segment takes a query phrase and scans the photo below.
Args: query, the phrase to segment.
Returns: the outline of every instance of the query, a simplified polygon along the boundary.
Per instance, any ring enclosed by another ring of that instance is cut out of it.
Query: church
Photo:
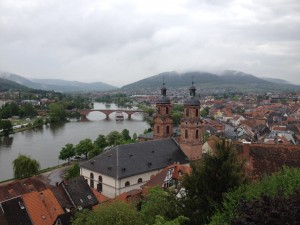
[[[89,185],[108,197],[113,198],[123,193],[134,189],[138,189],[144,184],[148,182],[152,176],[157,174],[168,166],[175,163],[184,165],[188,165],[190,161],[196,160],[201,158],[202,150],[202,127],[200,117],[200,102],[196,97],[196,89],[193,84],[190,88],[190,97],[184,101],[184,115],[180,125],[180,137],[173,137],[173,120],[171,114],[172,108],[172,104],[170,100],[167,96],[167,90],[164,84],[161,90],[161,95],[156,102],[156,113],[154,116],[154,123],[153,140],[129,144],[120,145],[110,148],[103,153],[85,162],[80,165],[80,173],[87,181]]]

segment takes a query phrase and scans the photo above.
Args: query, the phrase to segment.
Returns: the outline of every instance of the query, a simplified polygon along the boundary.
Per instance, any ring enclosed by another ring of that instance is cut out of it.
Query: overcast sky
[[[26,77],[39,78],[55,78],[87,82],[100,81],[119,86],[126,84],[166,71],[202,71],[217,72],[227,69],[238,70],[258,76],[280,78],[285,79],[293,83],[300,84],[300,0],[151,0],[15,0],[0,0],[0,70],[15,73]]]

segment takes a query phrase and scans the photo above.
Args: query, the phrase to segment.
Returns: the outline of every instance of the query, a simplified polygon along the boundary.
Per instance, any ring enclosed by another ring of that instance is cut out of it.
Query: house
[[[175,162],[182,164],[187,164],[190,162],[177,143],[173,138],[167,138],[165,139],[161,139],[144,142],[135,143],[116,146],[110,149],[90,160],[81,164],[80,174],[87,180],[90,187],[95,188],[107,197],[113,198],[123,193],[131,190],[140,188],[144,184],[149,181],[151,176],[156,174],[169,165]]]
[[[35,192],[29,193],[22,195],[22,198],[32,221],[35,225],[41,224],[42,225],[53,225],[57,218],[60,214],[64,214],[64,212],[54,195],[49,188],[47,190],[40,192]]]
[[[43,191],[47,189],[45,184],[41,181],[39,180],[35,177],[30,177],[32,178],[27,178],[19,180],[0,185],[0,202],[11,199],[12,198],[20,196],[24,194],[29,193],[35,191],[39,191],[37,192]]]
[[[240,125],[241,121],[244,121],[245,119],[243,116],[239,115],[235,116],[234,118],[230,120],[233,125],[236,126]]]
[[[53,188],[51,190],[55,196],[62,208],[63,208],[64,212],[68,212],[73,211],[76,209],[80,210],[84,208],[92,209],[93,206],[99,203],[97,198],[87,183],[85,179],[81,176],[80,176],[67,181],[62,181],[60,184]]]
[[[191,167],[188,165],[183,165],[175,163],[163,169],[162,171],[155,175],[153,175],[147,183],[143,185],[143,188],[147,188],[147,189],[152,187],[157,186],[164,188],[167,188],[174,187],[175,189],[180,188],[182,179],[185,174],[190,174],[191,172]]]
[[[34,224],[29,215],[26,207],[22,198],[20,197],[17,197],[10,199],[0,203],[0,215],[2,212],[5,217],[5,220],[3,217],[4,222],[7,222],[7,224],[12,225],[34,225]]]

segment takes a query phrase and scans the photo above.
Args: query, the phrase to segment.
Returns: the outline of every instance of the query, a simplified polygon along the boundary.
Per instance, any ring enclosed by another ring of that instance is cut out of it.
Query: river
[[[58,160],[58,156],[60,151],[67,143],[78,144],[80,140],[87,138],[94,140],[101,134],[107,135],[110,132],[115,130],[120,132],[124,129],[129,129],[131,137],[135,133],[138,135],[148,128],[148,124],[143,119],[143,115],[134,113],[131,120],[127,120],[127,114],[124,113],[124,121],[115,121],[115,113],[110,114],[110,119],[106,120],[104,114],[100,112],[91,112],[87,117],[89,122],[75,121],[64,123],[45,125],[41,128],[38,128],[17,133],[10,135],[9,139],[0,138],[0,181],[13,178],[13,172],[12,161],[19,156],[17,154],[26,154],[39,161],[42,169],[64,163],[66,161]],[[94,103],[94,109],[103,109],[107,108],[112,109],[117,109],[117,105],[111,104],[109,108],[107,105],[100,103]]]

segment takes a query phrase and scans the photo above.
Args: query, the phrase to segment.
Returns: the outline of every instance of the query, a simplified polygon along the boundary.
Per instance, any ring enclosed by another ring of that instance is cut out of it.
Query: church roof
[[[184,105],[187,106],[187,105],[192,106],[200,106],[200,101],[196,98],[193,96],[189,98],[184,101]]]
[[[168,138],[164,139],[142,142],[141,142],[116,146],[110,149],[88,161],[82,164],[81,163],[81,167],[93,171],[112,177],[116,179],[120,179],[156,170],[162,169],[171,164],[175,162],[178,162],[182,164],[190,162],[186,156],[177,144],[172,138]]]
[[[156,100],[156,104],[170,104],[171,103],[170,99],[166,96],[161,96]]]

